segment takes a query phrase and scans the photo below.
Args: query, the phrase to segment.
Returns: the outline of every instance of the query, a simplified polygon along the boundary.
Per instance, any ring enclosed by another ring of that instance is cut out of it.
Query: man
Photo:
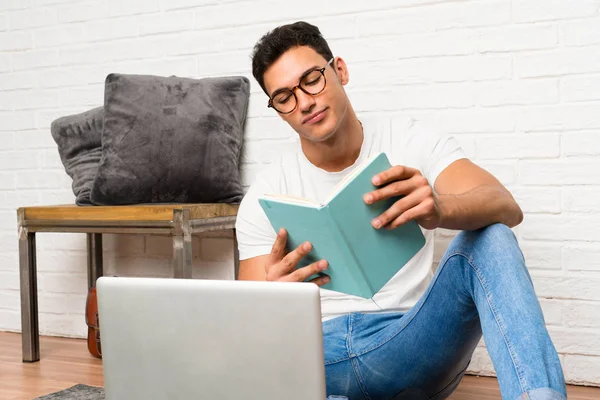
[[[356,115],[344,89],[349,79],[349,71],[343,59],[334,56],[318,28],[303,21],[275,28],[256,43],[253,55],[253,74],[269,98],[268,105],[299,134],[301,150],[283,156],[279,164],[260,174],[243,199],[236,224],[240,254],[239,279],[277,281],[303,281],[318,272],[327,271],[327,261],[321,260],[297,269],[298,264],[311,250],[311,243],[305,243],[286,254],[286,231],[275,232],[256,199],[260,194],[273,193],[299,196],[319,201],[326,197],[337,182],[371,154],[385,151],[394,167],[372,178],[377,189],[363,196],[368,204],[392,197],[404,196],[364,229],[393,229],[413,219],[423,228],[427,244],[370,300],[321,289],[327,394],[347,396],[350,400],[407,399],[445,399],[455,389],[462,377],[482,333],[496,370],[504,399],[564,399],[566,395],[564,379],[557,354],[546,329],[542,313],[520,249],[510,229],[522,221],[522,212],[510,193],[490,174],[469,161],[455,139],[426,128],[421,122],[410,119],[392,131],[384,124],[363,124]],[[431,272],[433,252],[433,232],[435,228],[462,230],[450,244],[433,277]],[[328,282],[328,277],[322,275],[312,281],[321,286]]]

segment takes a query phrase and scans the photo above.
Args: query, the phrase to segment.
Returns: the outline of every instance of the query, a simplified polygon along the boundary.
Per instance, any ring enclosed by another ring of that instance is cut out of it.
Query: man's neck
[[[353,112],[346,116],[345,121],[340,125],[335,133],[327,140],[320,142],[314,142],[300,137],[302,150],[308,160],[317,167],[329,172],[336,172],[341,171],[354,164],[359,157],[364,138],[362,125]]]

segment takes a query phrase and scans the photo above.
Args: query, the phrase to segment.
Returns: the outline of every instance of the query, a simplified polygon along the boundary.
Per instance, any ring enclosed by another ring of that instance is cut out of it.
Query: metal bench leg
[[[22,354],[23,362],[35,362],[40,360],[38,312],[36,257],[36,253],[35,232],[28,232],[28,230],[20,225],[19,228],[19,253],[20,275],[21,318],[22,328]],[[22,223],[21,215],[18,222]]]
[[[103,275],[103,252],[102,233],[87,233],[87,265],[88,287],[88,291],[95,284],[97,279]]]
[[[239,274],[239,251],[237,238],[236,229],[233,229],[233,245],[234,265],[234,280],[238,280]]]
[[[179,278],[192,279],[192,240],[189,213],[189,209],[174,209],[173,219],[174,223],[173,246],[173,256],[174,278]]]

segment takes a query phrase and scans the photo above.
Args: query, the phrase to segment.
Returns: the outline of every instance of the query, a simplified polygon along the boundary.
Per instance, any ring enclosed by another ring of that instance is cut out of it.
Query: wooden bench
[[[235,276],[237,279],[239,260],[235,230],[235,223],[238,206],[226,204],[161,204],[157,205],[114,206],[81,206],[71,205],[26,207],[18,209],[20,282],[22,333],[22,354],[24,362],[34,362],[40,360],[38,314],[36,258],[36,247],[35,236],[36,232],[52,232],[87,233],[87,259],[88,289],[92,287],[98,277],[103,276],[102,234],[147,234],[170,235],[173,241],[173,265],[175,278],[192,278],[192,234],[220,231],[230,232],[233,239],[234,263]]]

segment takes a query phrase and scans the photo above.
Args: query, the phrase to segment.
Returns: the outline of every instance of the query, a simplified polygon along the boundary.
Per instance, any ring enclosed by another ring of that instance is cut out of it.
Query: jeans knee
[[[497,223],[472,231],[462,231],[455,239],[460,245],[472,247],[476,246],[488,248],[499,247],[504,249],[517,244],[516,238],[514,234],[508,226],[498,223]]]
[[[517,264],[524,264],[524,259],[516,238],[514,234],[510,228],[504,224],[496,223],[477,230],[460,232],[455,238],[448,249],[448,254],[459,253],[464,255],[471,259],[504,259],[502,260],[511,259]]]
[[[504,246],[508,244],[516,244],[516,238],[514,234],[511,229],[507,226],[503,224],[499,223],[495,223],[490,225],[471,232],[473,235],[477,236],[479,240],[486,242],[486,244],[499,244]]]
[[[465,266],[467,271],[477,270],[478,274],[482,274],[492,279],[502,276],[509,280],[515,279],[532,283],[524,258],[515,236],[509,227],[502,224],[495,224],[473,231],[463,231],[456,236],[447,250],[439,265],[445,265],[448,260],[464,260],[455,265]],[[454,258],[455,254],[461,257]]]

